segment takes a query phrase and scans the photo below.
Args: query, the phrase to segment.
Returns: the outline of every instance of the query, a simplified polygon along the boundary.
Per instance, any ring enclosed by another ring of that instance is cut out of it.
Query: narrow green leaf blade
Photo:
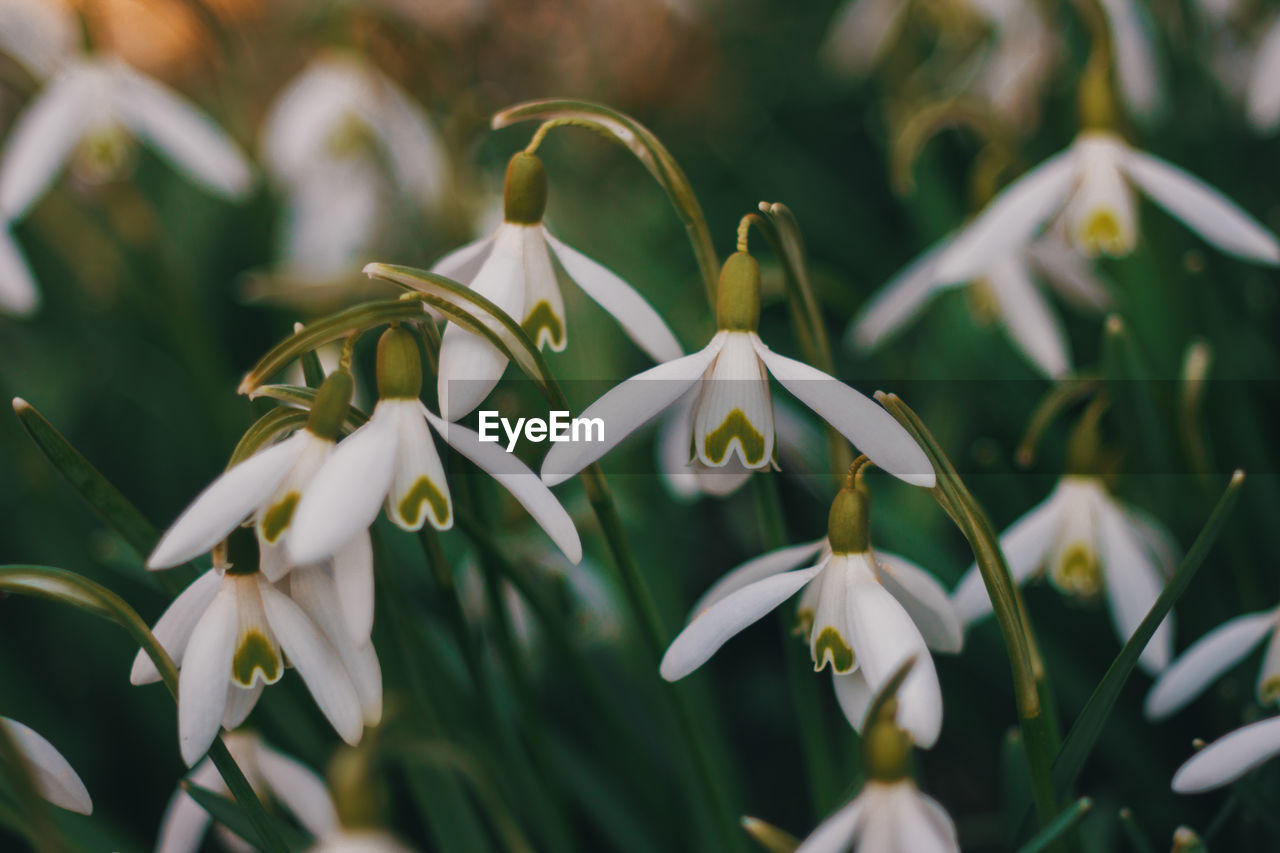
[[[1031,839],[1019,849],[1019,853],[1040,853],[1048,848],[1060,839],[1076,825],[1089,811],[1092,807],[1091,798],[1083,797],[1063,810],[1060,814]]]
[[[217,823],[223,825],[244,840],[252,843],[258,838],[253,822],[237,802],[213,791],[195,784],[188,780],[182,780],[181,786]],[[307,849],[311,842],[306,834],[281,821],[273,819],[272,823],[289,851],[293,853]]]

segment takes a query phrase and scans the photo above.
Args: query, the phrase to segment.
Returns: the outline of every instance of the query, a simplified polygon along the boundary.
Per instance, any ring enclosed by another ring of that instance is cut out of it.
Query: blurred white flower
[[[193,766],[207,750],[220,728],[235,729],[248,717],[266,685],[276,683],[283,675],[286,660],[295,667],[321,710],[345,742],[355,745],[361,738],[365,724],[376,724],[381,716],[381,675],[370,643],[358,648],[341,624],[340,606],[333,596],[323,603],[328,622],[322,625],[309,611],[270,583],[259,571],[241,575],[217,566],[203,574],[178,596],[157,622],[152,632],[180,668],[178,707],[180,750],[186,765]],[[144,651],[137,653],[129,680],[137,685],[158,681],[161,675]],[[376,697],[368,687],[377,685]],[[312,611],[321,609],[311,600]],[[299,570],[299,576],[314,570]]]
[[[893,781],[868,781],[857,796],[820,824],[796,849],[795,853],[952,853],[960,853],[954,823],[945,809],[934,800],[921,792],[909,776]]]
[[[39,306],[40,298],[30,267],[13,237],[7,225],[0,225],[0,311],[19,316],[28,316]]]
[[[1280,15],[1271,22],[1256,52],[1246,94],[1246,103],[1250,121],[1259,132],[1271,132],[1280,126]]]
[[[1154,520],[1117,502],[1097,477],[1065,475],[1046,500],[1011,525],[999,538],[1014,582],[1020,584],[1047,571],[1051,583],[1062,592],[1083,597],[1106,594],[1113,624],[1121,642],[1127,641],[1150,610],[1176,563],[1176,549],[1167,533]],[[972,565],[951,595],[958,614],[966,625],[990,613],[991,604],[977,565]],[[1162,621],[1138,661],[1149,674],[1162,671],[1172,656],[1174,622],[1172,612]]]
[[[1153,27],[1144,3],[1133,0],[1099,0],[1111,32],[1112,56],[1120,94],[1131,114],[1142,120],[1153,120],[1162,113],[1165,103],[1152,33]]]
[[[68,762],[49,741],[25,725],[6,717],[0,717],[0,724],[26,760],[32,775],[32,781],[38,793],[48,801],[64,809],[86,815],[91,814],[93,809],[91,799],[82,781]]]
[[[902,0],[847,0],[837,9],[820,49],[820,57],[830,69],[845,76],[860,76],[868,74],[875,66],[896,37],[908,4]]]
[[[314,846],[309,848],[307,853],[413,853],[412,849],[405,846],[388,833],[375,830],[342,830],[322,840]]]
[[[1043,10],[1035,4],[1018,3],[1001,20],[993,35],[992,43],[983,56],[973,87],[1007,123],[1015,127],[1034,127],[1045,88],[1058,61],[1062,46],[1060,34],[1046,21]]]
[[[261,136],[262,158],[272,178],[284,195],[285,212],[280,271],[286,278],[308,284],[323,284],[354,276],[370,258],[392,198],[405,198],[422,212],[438,208],[448,187],[449,166],[443,142],[422,109],[397,84],[355,53],[328,53],[315,59],[282,90],[267,114]]]
[[[1243,258],[1271,265],[1280,264],[1280,244],[1274,235],[1218,191],[1184,171],[1152,155],[1133,149],[1116,135],[1089,130],[1080,134],[1072,146],[1052,157],[1004,189],[973,222],[962,230],[937,263],[937,277],[948,282],[975,279],[992,263],[1025,245],[1051,219],[1065,238],[1086,254],[1127,255],[1137,242],[1137,219],[1131,183],[1218,248]]]
[[[1280,753],[1280,718],[1273,717],[1243,726],[1202,748],[1176,771],[1171,786],[1175,792],[1186,794],[1205,792],[1232,783]]]
[[[1056,379],[1070,372],[1072,365],[1068,338],[1049,301],[1043,296],[1038,281],[1043,281],[1066,300],[1083,309],[1100,313],[1112,304],[1107,287],[1097,277],[1088,260],[1056,238],[1046,237],[1013,249],[1008,256],[993,260],[983,273],[976,275],[969,285],[979,288],[982,304],[992,306],[997,319],[1017,349],[1046,376]],[[935,295],[960,286],[964,281],[940,279],[937,267],[955,238],[951,235],[931,247],[875,293],[850,324],[845,338],[849,344],[868,353],[900,333]]]
[[[0,0],[0,49],[21,63],[34,77],[45,78],[54,72],[60,62],[74,50],[76,39],[76,23],[70,8],[58,0]]]
[[[1280,608],[1242,615],[1231,619],[1209,632],[1184,651],[1161,675],[1147,695],[1144,710],[1149,718],[1159,720],[1176,713],[1204,691],[1210,683],[1230,669],[1270,636],[1256,683],[1256,693],[1259,703],[1266,705],[1280,702],[1280,632],[1275,631],[1280,621]]]
[[[222,740],[258,797],[283,805],[309,833],[318,838],[333,834],[338,826],[336,811],[321,777],[302,763],[270,747],[256,734],[249,732],[235,732],[222,735]],[[156,853],[195,853],[200,849],[211,820],[210,814],[180,787],[172,796],[162,817]],[[186,778],[191,784],[228,797],[230,792],[213,762],[206,758]],[[219,838],[225,846],[237,851],[253,851],[253,847],[225,827],[217,826]]]

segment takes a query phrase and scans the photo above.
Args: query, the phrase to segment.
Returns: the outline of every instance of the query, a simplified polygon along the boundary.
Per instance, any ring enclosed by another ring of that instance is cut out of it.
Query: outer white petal
[[[192,766],[203,756],[218,733],[226,704],[238,625],[235,584],[223,584],[193,632],[180,671],[178,700],[180,751],[185,764]]]
[[[396,446],[395,423],[378,404],[369,422],[340,442],[323,467],[311,481],[298,504],[286,540],[288,551],[298,565],[315,563],[327,558],[351,541],[353,537],[371,525],[377,516],[392,480]]]
[[[1015,583],[1022,583],[1041,567],[1054,544],[1056,530],[1060,523],[1063,491],[1057,487],[1048,498],[1013,523],[1000,537],[1000,543]],[[952,601],[961,620],[967,625],[991,612],[991,604],[977,564],[971,566],[952,593]]]
[[[168,607],[154,626],[152,633],[171,658],[180,666],[190,639],[200,619],[215,598],[221,585],[222,577],[218,570],[210,569],[188,586]],[[160,681],[159,671],[145,651],[141,650],[136,655],[130,676],[131,684],[138,685]]]
[[[604,266],[555,238],[543,227],[547,242],[570,277],[596,302],[617,320],[629,337],[655,361],[664,362],[679,358],[683,353],[681,346],[663,319],[633,287]]]
[[[864,797],[859,795],[834,813],[820,824],[796,849],[795,853],[843,853],[850,850],[864,813],[866,804]]]
[[[667,650],[661,663],[660,672],[663,678],[669,681],[675,681],[691,673],[704,663],[729,639],[767,614],[793,595],[817,575],[821,566],[773,575],[757,581],[725,597],[694,619],[675,639]]]
[[[171,797],[162,817],[156,853],[196,853],[199,849],[211,819],[208,812],[180,787]],[[205,760],[187,777],[193,784],[206,789],[219,790],[223,784],[220,775],[211,761]]]
[[[757,338],[753,338],[753,345],[769,371],[789,392],[830,424],[880,468],[910,484],[930,488],[936,484],[935,474],[927,457],[917,443],[887,411],[859,392],[821,371],[773,352]]]
[[[1161,674],[1146,697],[1143,710],[1147,717],[1154,720],[1166,718],[1186,706],[1189,702],[1202,693],[1209,684],[1236,664],[1276,628],[1276,615],[1272,610],[1239,616],[1227,621],[1204,636],[1191,646],[1166,669]]]
[[[1173,576],[1182,558],[1182,553],[1180,545],[1166,527],[1154,516],[1142,509],[1130,506],[1125,508],[1131,525],[1137,535],[1156,558],[1162,573],[1166,576]]]
[[[491,234],[463,246],[448,253],[433,264],[431,271],[464,284],[470,284],[492,248],[496,235]]]
[[[192,179],[227,197],[239,198],[248,194],[252,184],[252,173],[243,152],[211,118],[177,93],[155,80],[121,64],[113,69],[121,119],[141,138],[149,142],[159,154]]]
[[[632,377],[609,391],[585,410],[580,417],[584,419],[602,419],[604,426],[604,441],[555,442],[544,459],[541,471],[542,481],[551,486],[564,482],[601,457],[625,438],[664,409],[670,406],[700,379],[723,345],[725,334],[719,333],[701,351],[658,365]]]
[[[1065,202],[1076,178],[1077,168],[1074,148],[1069,148],[1050,158],[1003,190],[973,222],[957,235],[948,249],[938,260],[936,274],[941,281],[967,281],[979,275],[991,264],[1029,242],[1031,238]]]
[[[1280,266],[1280,245],[1276,236],[1219,191],[1187,172],[1161,159],[1141,151],[1129,150],[1123,161],[1123,167],[1132,180],[1157,203],[1197,232],[1205,239],[1223,250],[1243,258]]]
[[[4,0],[0,5],[0,49],[17,59],[36,77],[47,77],[74,48],[77,32],[71,9],[62,4],[45,0]]]
[[[1013,342],[1034,365],[1049,378],[1059,378],[1071,370],[1071,360],[1067,338],[1059,320],[1033,280],[1024,262],[1010,259],[997,264],[987,273],[986,278],[996,299],[1004,325]]]
[[[333,574],[338,596],[342,606],[344,621],[352,640],[359,645],[368,641],[372,630],[375,608],[375,591],[373,557],[370,538],[367,532],[357,533],[348,544],[341,547],[333,556]]]
[[[940,282],[936,275],[937,261],[951,244],[951,237],[947,237],[935,244],[899,272],[875,293],[863,306],[848,328],[845,341],[850,345],[866,351],[872,350],[896,335],[918,316],[930,299],[943,290],[956,286],[961,282]]]
[[[868,709],[874,696],[861,669],[855,669],[847,673],[841,674],[832,667],[833,684],[838,704],[847,721],[858,732],[862,731]]]
[[[284,805],[313,836],[324,837],[337,831],[338,821],[335,808],[322,778],[312,770],[298,761],[262,744],[258,751],[257,758],[258,768],[273,797]]]
[[[963,645],[963,627],[955,608],[943,587],[931,573],[900,555],[877,551],[875,556],[881,570],[879,579],[885,588],[907,612],[930,648],[941,652],[959,653]]]
[[[825,546],[827,541],[824,537],[814,541],[786,547],[772,551],[745,562],[724,575],[704,593],[691,609],[690,620],[694,619],[729,595],[766,577],[797,568],[812,560]]]
[[[1257,51],[1246,95],[1246,102],[1249,118],[1254,127],[1260,131],[1273,131],[1280,122],[1280,16],[1271,25]]]
[[[431,425],[448,444],[500,483],[526,510],[572,563],[576,564],[582,559],[582,549],[578,533],[570,516],[542,480],[517,457],[505,451],[495,443],[482,442],[476,432],[458,424],[446,422],[422,406],[422,411]]]
[[[907,5],[899,0],[847,0],[837,12],[829,28],[820,50],[823,63],[843,76],[860,76],[868,73],[895,37]]]
[[[87,815],[92,813],[92,802],[85,786],[69,763],[48,740],[24,724],[8,718],[0,718],[0,725],[4,726],[9,737],[26,759],[33,776],[32,780],[39,793],[50,802],[64,809]]]
[[[660,423],[657,447],[657,464],[665,485],[675,498],[682,500],[691,500],[702,493],[699,478],[694,466],[692,455],[693,411],[699,395],[695,387],[688,390],[673,406]]]
[[[947,812],[936,802],[916,789],[914,785],[901,785],[898,796],[899,814],[898,824],[900,849],[914,853],[959,853],[959,845],[955,826]]]
[[[372,124],[372,130],[380,136],[399,189],[432,206],[440,204],[447,186],[449,166],[444,144],[420,105],[413,101],[395,82],[370,68],[367,72],[375,77],[378,100],[378,117]]]
[[[1059,239],[1047,237],[1031,243],[1026,254],[1050,286],[1064,299],[1081,309],[1096,312],[1101,312],[1110,309],[1114,303],[1109,287],[1098,276],[1091,262],[1081,253]]]
[[[1153,558],[1145,548],[1120,507],[1109,500],[1096,511],[1106,590],[1113,622],[1122,642],[1128,640],[1156,601],[1166,582]],[[1139,663],[1149,673],[1158,673],[1167,666],[1172,655],[1174,614],[1170,613],[1161,623],[1140,656]]]
[[[20,219],[53,182],[94,118],[103,87],[101,70],[88,63],[77,62],[67,66],[53,78],[37,97],[18,117],[8,137],[0,164],[0,218],[10,221]]]
[[[1140,118],[1151,119],[1161,112],[1163,100],[1155,52],[1150,31],[1150,23],[1140,5],[1132,0],[1102,0],[1101,5],[1109,20],[1112,37],[1112,46],[1120,91],[1131,111]]]
[[[17,316],[29,316],[38,307],[40,299],[33,274],[20,248],[7,227],[0,227],[0,310]]]
[[[178,565],[209,550],[225,538],[252,512],[272,496],[307,444],[307,436],[303,430],[284,441],[260,451],[226,471],[204,489],[163,535],[147,561],[148,569],[162,569]]]
[[[1280,718],[1273,717],[1244,726],[1207,745],[1180,767],[1173,777],[1172,790],[1186,794],[1207,791],[1231,783],[1280,753]]]
[[[359,742],[363,731],[362,710],[352,681],[333,647],[304,611],[287,596],[265,583],[260,583],[259,588],[269,623],[285,653],[304,681],[320,709],[344,741],[352,745]]]

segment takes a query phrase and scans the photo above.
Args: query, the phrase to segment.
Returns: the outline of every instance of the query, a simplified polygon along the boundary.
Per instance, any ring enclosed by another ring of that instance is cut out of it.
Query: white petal
[[[704,663],[729,639],[767,614],[793,595],[818,574],[820,566],[773,575],[759,580],[728,595],[694,619],[675,639],[667,650],[661,663],[660,672],[663,678],[669,681],[675,681],[691,673]]]
[[[451,498],[443,467],[425,418],[423,405],[416,398],[384,400],[380,403],[396,421],[396,462],[387,496],[387,517],[403,530],[420,530],[427,521],[437,530],[450,529],[454,523]]]
[[[914,853],[959,853],[960,849],[954,824],[947,812],[935,801],[920,792],[913,785],[909,788],[903,787],[899,796],[899,819],[898,824],[900,849]]]
[[[28,316],[38,307],[40,299],[31,270],[20,248],[7,227],[0,227],[0,310],[19,317]]]
[[[159,154],[192,179],[227,197],[238,198],[248,195],[252,182],[251,170],[241,150],[211,118],[177,93],[155,80],[121,64],[113,69],[119,92],[118,106],[122,119],[141,138],[149,142]]]
[[[340,161],[320,160],[300,179],[289,186],[286,196],[280,248],[282,273],[305,283],[327,284],[353,276],[370,257],[383,216],[385,200],[376,170],[365,161],[345,159]]]
[[[310,482],[294,514],[286,542],[289,553],[298,565],[315,563],[327,558],[375,521],[391,483],[396,455],[395,421],[380,402],[369,422],[340,442],[323,467]]]
[[[96,100],[101,97],[101,71],[89,64],[76,62],[67,66],[52,79],[35,99],[17,118],[8,136],[0,166],[0,218],[10,221],[19,220],[54,181],[95,116]]]
[[[1172,779],[1172,790],[1186,794],[1207,791],[1231,783],[1280,753],[1280,718],[1269,718],[1240,728],[1206,746],[1179,768]]]
[[[911,262],[884,285],[865,303],[848,328],[846,335],[847,343],[864,351],[871,351],[896,335],[915,319],[929,301],[941,291],[955,286],[960,282],[941,282],[935,274],[937,261],[952,242],[949,236],[941,240]]]
[[[1074,148],[1069,148],[1050,158],[1003,190],[972,223],[965,227],[938,261],[937,276],[941,281],[967,281],[981,274],[985,268],[1029,242],[1032,237],[1066,201],[1077,173]]]
[[[259,586],[268,621],[285,653],[302,678],[321,711],[348,745],[358,743],[363,732],[362,710],[352,681],[333,647],[304,611],[287,596],[262,581]]]
[[[587,420],[599,418],[604,424],[602,441],[555,442],[544,459],[541,471],[542,480],[550,487],[564,482],[598,459],[646,422],[671,405],[699,380],[722,346],[725,333],[720,333],[702,350],[669,362],[658,365],[632,377],[609,391],[585,410],[580,417]]]
[[[1209,684],[1239,662],[1276,627],[1276,614],[1270,610],[1236,617],[1224,623],[1198,640],[1163,671],[1146,697],[1143,710],[1149,719],[1158,720],[1176,713],[1204,691]]]
[[[367,532],[357,533],[348,544],[340,548],[333,556],[333,574],[347,629],[353,641],[358,645],[368,641],[372,630],[375,608],[375,591],[373,557],[370,538]]]
[[[837,12],[829,27],[820,50],[822,63],[843,76],[860,76],[868,73],[894,39],[900,23],[904,18],[906,4],[898,0],[847,0]]]
[[[1109,20],[1112,37],[1112,47],[1120,90],[1129,108],[1137,117],[1150,120],[1161,111],[1163,99],[1153,43],[1150,31],[1150,22],[1140,5],[1132,0],[1102,0],[1101,5]]]
[[[377,104],[377,119],[371,123],[373,131],[380,136],[394,177],[400,191],[430,206],[439,204],[447,187],[449,166],[443,142],[420,105],[413,101],[394,81],[369,68],[376,84]]]
[[[216,596],[223,578],[218,570],[211,568],[189,585],[168,607],[154,626],[152,632],[156,639],[177,665],[181,665],[188,643],[197,624]],[[131,683],[135,685],[150,683],[160,680],[160,674],[154,663],[144,650],[140,650],[136,655],[130,676]]]
[[[673,496],[680,500],[691,500],[701,493],[699,478],[693,466],[692,452],[693,410],[699,395],[695,387],[688,390],[671,408],[660,424],[657,446],[657,464],[664,483]]]
[[[578,533],[571,517],[535,472],[530,469],[517,457],[500,448],[497,443],[481,442],[477,433],[461,425],[446,422],[422,406],[422,411],[432,426],[448,444],[500,483],[526,510],[572,563],[577,564],[582,558],[582,549]]]
[[[1130,524],[1145,546],[1156,558],[1162,574],[1170,578],[1181,563],[1181,548],[1167,528],[1158,519],[1138,507],[1125,507]]]
[[[252,512],[272,496],[307,443],[305,431],[300,431],[284,441],[260,451],[223,473],[199,494],[192,503],[164,534],[147,561],[148,568],[159,569],[175,566],[206,552],[225,538]]]
[[[986,279],[996,299],[1004,325],[1013,342],[1034,365],[1049,378],[1060,378],[1071,370],[1071,359],[1066,335],[1057,317],[1031,277],[1027,268],[1022,260],[1007,260],[996,265],[988,272]]]
[[[544,228],[543,232],[554,253],[569,275],[585,292],[618,322],[629,337],[655,361],[664,362],[679,358],[683,353],[681,346],[663,319],[637,291],[621,278],[602,265],[558,240]]]
[[[838,704],[847,721],[858,732],[862,731],[868,709],[874,697],[861,670],[857,669],[841,674],[832,667],[832,672],[834,688]]]
[[[448,253],[433,264],[430,271],[461,283],[469,285],[482,265],[493,245],[497,235],[491,234],[463,246]]]
[[[766,577],[796,568],[808,562],[820,552],[826,544],[826,537],[814,541],[775,550],[745,562],[720,578],[692,607],[690,619],[694,619],[730,594]]]
[[[941,652],[958,653],[963,645],[963,626],[947,593],[934,576],[923,568],[899,555],[878,551],[874,554],[881,570],[880,580],[885,588],[907,612],[930,648]]]
[[[1272,131],[1280,122],[1280,17],[1277,17],[1270,27],[1257,51],[1246,95],[1246,102],[1250,121],[1259,131]]]
[[[1101,554],[1107,594],[1113,623],[1122,642],[1127,641],[1145,617],[1163,589],[1166,582],[1153,558],[1143,547],[1140,539],[1131,527],[1123,510],[1108,499],[1097,511]],[[1166,667],[1172,655],[1173,637],[1173,615],[1171,611],[1160,624],[1139,658],[1139,664],[1149,673],[1158,673]]]
[[[223,713],[222,722],[222,727],[229,731],[236,729],[244,723],[260,699],[266,683],[258,679],[253,686],[246,689],[232,682],[227,689],[227,703]]]
[[[843,806],[820,824],[796,849],[794,853],[844,853],[851,848],[865,808],[864,798],[860,796]]]
[[[525,296],[523,314],[518,316],[522,327],[539,349],[549,347],[556,352],[564,351],[567,343],[566,315],[562,295],[547,243],[545,228],[529,226],[520,228],[523,238],[522,263],[524,272]]]
[[[1161,159],[1140,151],[1133,150],[1127,153],[1123,166],[1136,184],[1158,204],[1220,249],[1243,258],[1273,265],[1280,264],[1280,243],[1273,234],[1219,191],[1187,172]]]
[[[327,836],[337,831],[338,821],[335,808],[322,778],[310,768],[278,751],[262,745],[257,754],[258,768],[273,797],[286,807],[310,833],[318,838]]]
[[[1089,259],[1068,244],[1059,239],[1048,237],[1036,241],[1029,246],[1027,255],[1046,281],[1060,296],[1080,309],[1095,312],[1101,312],[1110,309],[1114,303],[1109,287],[1099,277]]]
[[[54,71],[58,64],[74,50],[77,33],[76,23],[69,7],[46,0],[8,0],[0,4],[0,49],[22,63],[35,77],[46,77]]]
[[[198,853],[211,819],[210,814],[179,786],[170,799],[162,817],[155,853]],[[203,788],[216,790],[222,781],[215,766],[206,759],[188,778],[194,784]]]
[[[227,700],[227,687],[230,682],[238,623],[235,584],[225,583],[221,587],[191,636],[180,673],[178,698],[180,749],[183,761],[192,767],[206,752],[219,730]]]
[[[726,332],[723,346],[699,387],[699,395],[694,412],[694,446],[698,460],[708,467],[722,467],[735,459],[748,468],[757,469],[768,467],[772,463],[775,435],[773,423],[772,403],[766,371],[754,348],[752,334],[739,332]]]
[[[367,97],[368,87],[363,63],[331,54],[314,60],[288,83],[276,98],[264,122],[261,147],[263,160],[276,175],[288,181],[297,181],[323,156],[332,136]]]
[[[754,337],[753,345],[769,371],[789,392],[830,424],[880,468],[910,484],[930,488],[936,484],[935,475],[927,456],[906,430],[883,408],[857,391],[825,373],[795,360],[774,353],[758,339]]]
[[[34,785],[43,798],[62,808],[88,816],[92,811],[92,802],[85,786],[69,763],[47,739],[25,725],[12,719],[0,717],[0,723],[25,759],[31,772]]]

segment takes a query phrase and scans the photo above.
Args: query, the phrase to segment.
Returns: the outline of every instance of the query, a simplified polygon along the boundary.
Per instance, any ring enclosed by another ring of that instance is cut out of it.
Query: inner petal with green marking
[[[1051,579],[1056,587],[1066,593],[1083,597],[1093,597],[1101,591],[1103,582],[1100,565],[1096,551],[1086,543],[1074,541],[1061,550],[1052,568]]]
[[[262,517],[261,528],[262,534],[266,541],[274,544],[288,527],[301,495],[296,491],[290,491],[282,498],[267,509]]]
[[[240,637],[232,662],[232,678],[239,686],[247,688],[254,686],[257,673],[261,673],[261,679],[264,683],[271,684],[279,680],[283,670],[283,662],[279,651],[269,639],[259,631],[251,628]]]
[[[523,329],[540,349],[549,345],[554,351],[562,351],[566,344],[563,320],[548,301],[542,300],[536,303],[527,314],[521,324]]]
[[[417,479],[411,489],[400,501],[397,507],[398,513],[405,522],[411,526],[416,526],[423,522],[424,506],[429,506],[435,519],[434,525],[441,528],[450,521],[450,506],[446,495],[428,477],[422,476]]]
[[[844,674],[852,670],[856,661],[854,653],[850,645],[840,633],[833,626],[826,626],[821,629],[812,645],[812,656],[816,671],[821,671],[829,662],[836,673]]]
[[[755,427],[740,408],[733,408],[720,425],[706,435],[704,443],[704,451],[708,460],[717,465],[724,461],[736,438],[745,463],[749,467],[758,467],[766,461],[764,457],[766,444],[764,436]]]

